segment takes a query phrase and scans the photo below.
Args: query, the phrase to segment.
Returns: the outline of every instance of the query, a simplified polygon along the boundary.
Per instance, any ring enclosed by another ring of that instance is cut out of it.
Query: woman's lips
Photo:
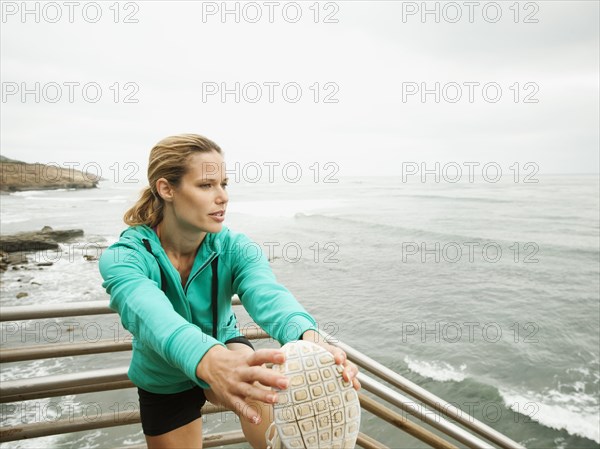
[[[224,221],[225,211],[223,210],[221,211],[219,211],[209,214],[214,220],[218,222],[222,222]]]

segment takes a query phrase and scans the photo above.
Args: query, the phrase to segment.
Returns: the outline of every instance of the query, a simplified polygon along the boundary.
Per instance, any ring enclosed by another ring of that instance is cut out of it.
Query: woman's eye
[[[211,187],[211,184],[202,184],[198,187],[204,188],[208,188]]]

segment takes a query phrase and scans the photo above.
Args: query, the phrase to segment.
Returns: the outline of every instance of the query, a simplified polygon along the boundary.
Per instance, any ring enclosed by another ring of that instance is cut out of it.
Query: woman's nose
[[[223,187],[219,187],[219,190],[217,194],[217,202],[222,203],[227,203],[228,201],[228,193]]]

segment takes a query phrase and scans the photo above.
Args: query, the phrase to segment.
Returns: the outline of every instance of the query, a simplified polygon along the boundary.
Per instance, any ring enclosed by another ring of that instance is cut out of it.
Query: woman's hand
[[[196,375],[209,384],[212,391],[221,404],[255,424],[260,424],[260,415],[246,400],[256,400],[271,404],[277,402],[277,394],[273,391],[256,387],[253,382],[257,381],[265,386],[281,389],[287,389],[289,382],[286,376],[263,366],[264,363],[270,363],[281,364],[286,360],[283,351],[275,349],[261,349],[249,355],[242,354],[238,351],[233,351],[219,345],[215,345],[207,351],[196,368]]]
[[[334,362],[341,365],[344,367],[343,376],[344,380],[351,382],[355,390],[359,390],[361,386],[359,381],[356,377],[358,373],[358,367],[352,362],[348,360],[345,352],[339,348],[326,343],[324,337],[318,333],[312,330],[307,330],[302,337],[303,340],[312,342],[324,348],[334,356]]]

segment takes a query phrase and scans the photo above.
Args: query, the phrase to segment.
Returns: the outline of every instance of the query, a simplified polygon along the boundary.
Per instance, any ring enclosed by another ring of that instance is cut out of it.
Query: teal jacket
[[[308,329],[317,330],[316,322],[285,287],[278,283],[265,256],[259,246],[243,234],[234,232],[225,227],[218,233],[207,233],[197,253],[187,284],[183,288],[180,276],[168,258],[155,232],[149,227],[143,225],[129,228],[122,232],[119,240],[102,253],[99,263],[99,269],[104,280],[103,285],[110,297],[110,307],[119,313],[123,326],[133,334],[133,352],[128,374],[133,383],[144,390],[157,393],[176,393],[198,385],[203,388],[211,388],[206,382],[196,376],[196,367],[206,352],[211,348],[241,334],[231,304],[231,296],[236,293],[253,320],[281,344],[298,339]],[[217,337],[213,338],[213,317],[211,305],[212,260],[218,256],[218,316]],[[165,275],[166,285],[163,293],[159,263]],[[152,253],[144,246],[143,239],[148,240]]]

